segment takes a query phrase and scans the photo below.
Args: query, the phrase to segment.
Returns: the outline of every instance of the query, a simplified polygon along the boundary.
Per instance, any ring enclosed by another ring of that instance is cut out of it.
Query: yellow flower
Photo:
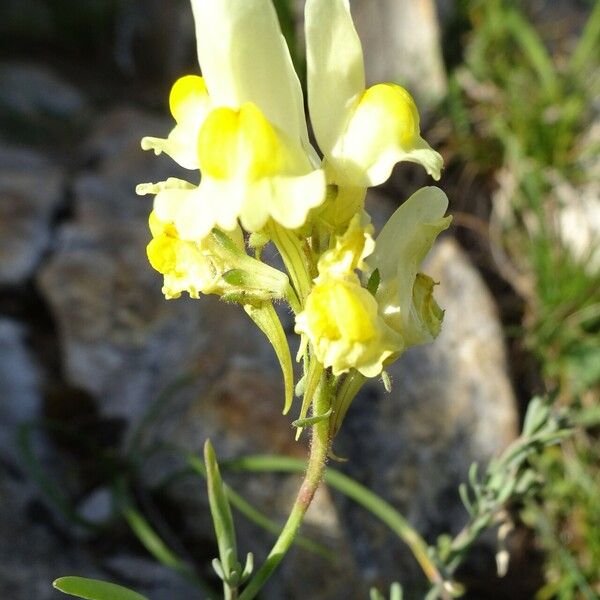
[[[420,136],[419,115],[413,99],[405,89],[395,84],[383,83],[366,89],[362,46],[352,21],[348,0],[307,0],[305,11],[309,109],[315,135],[323,154],[331,183],[342,186],[367,187],[381,184],[388,179],[395,164],[401,161],[419,162],[434,179],[439,180],[443,159]]]
[[[419,190],[397,209],[377,237],[374,251],[366,260],[371,270],[379,269],[380,281],[376,295],[382,316],[389,327],[403,337],[405,347],[430,342],[436,337],[440,329],[443,313],[433,298],[433,280],[419,272],[419,267],[439,234],[450,226],[451,217],[444,217],[448,204],[447,196],[437,187],[427,187]]]
[[[373,377],[381,373],[384,361],[391,355],[398,351],[400,340],[378,314],[378,304],[370,292],[361,286],[358,276],[353,273],[344,277],[339,277],[323,274],[316,283],[306,301],[304,311],[297,315],[295,331],[307,337],[319,362],[326,367],[330,367],[336,376],[354,369],[368,377]]]
[[[373,251],[375,245],[371,234],[373,229],[370,224],[361,225],[361,215],[355,215],[345,233],[336,237],[334,247],[323,254],[318,263],[319,275],[311,292],[307,297],[304,310],[296,316],[296,332],[304,335],[308,339],[319,362],[326,367],[331,367],[334,374],[338,375],[354,368],[369,378],[378,375],[382,370],[384,361],[399,349],[401,338],[390,329],[379,314],[377,301],[369,291],[362,286],[356,271],[366,268],[365,258]]]
[[[335,244],[333,248],[323,253],[319,260],[318,266],[319,272],[340,277],[350,274],[356,270],[366,270],[364,259],[372,253],[375,247],[375,243],[372,237],[374,229],[372,225],[367,222],[368,216],[364,213],[354,215],[344,233],[335,237]]]
[[[305,223],[309,211],[324,202],[326,190],[325,176],[316,153],[309,143],[301,88],[271,0],[191,0],[196,29],[198,56],[203,78],[189,76],[177,81],[171,93],[171,110],[178,124],[167,139],[143,138],[142,147],[166,152],[186,168],[200,168],[202,176],[199,186],[176,194],[183,197],[173,221],[182,239],[194,241],[204,238],[215,227],[231,232],[239,221],[246,230],[253,232],[263,229],[270,219],[287,228],[299,228]]]
[[[239,220],[247,231],[254,232],[263,229],[270,218],[287,228],[294,229],[303,226],[309,211],[323,201],[325,193],[325,181],[323,171],[314,169],[306,153],[299,144],[295,144],[282,132],[275,129],[255,104],[248,102],[237,109],[224,107],[213,110],[208,116],[200,131],[198,141],[198,156],[202,179],[196,193],[189,194],[176,219],[177,226],[184,238],[195,239],[204,235],[215,226],[228,230]]]
[[[181,240],[175,227],[172,223],[161,221],[153,210],[150,215],[149,224],[153,238],[146,248],[149,261],[152,267],[164,276],[163,293],[167,299],[177,298],[181,296],[182,292],[186,292],[193,298],[198,298],[200,293],[209,294],[223,294],[229,287],[222,278],[227,266],[214,252],[212,242],[207,238],[198,242],[193,242]],[[243,250],[243,237],[239,229],[235,234],[234,243]]]

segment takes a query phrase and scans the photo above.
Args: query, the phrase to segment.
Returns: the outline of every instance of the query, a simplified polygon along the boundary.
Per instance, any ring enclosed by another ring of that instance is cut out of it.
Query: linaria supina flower
[[[448,202],[444,193],[437,187],[426,187],[413,194],[390,218],[375,241],[371,237],[372,227],[368,225],[360,227],[357,214],[352,220],[345,234],[338,237],[335,248],[324,253],[319,262],[319,274],[303,311],[296,318],[296,331],[309,340],[319,361],[336,375],[355,369],[365,376],[372,377],[380,374],[386,363],[393,361],[408,347],[432,341],[439,334],[443,313],[433,298],[434,281],[428,276],[419,272],[419,267],[438,235],[450,225],[451,217],[444,217]],[[370,280],[376,270],[376,289],[370,290],[361,284]]]
[[[318,360],[326,367],[331,367],[334,374],[338,375],[354,368],[366,376],[375,376],[381,372],[385,360],[397,350],[402,339],[384,321],[375,298],[362,284],[356,271],[367,269],[365,259],[373,252],[375,245],[372,236],[373,227],[369,224],[361,224],[361,214],[353,217],[346,232],[337,238],[335,247],[325,252],[318,262],[319,274],[307,299],[304,311],[296,316],[296,332],[302,334],[309,341]]]
[[[177,124],[166,139],[146,137],[142,142],[142,148],[167,153],[185,168],[199,169],[202,175],[199,185],[189,187],[174,180],[159,187],[160,203],[170,207],[169,221],[173,223],[179,237],[184,240],[197,241],[207,236],[215,226],[225,231],[234,231],[239,221],[245,230],[252,232],[262,230],[270,219],[287,228],[294,229],[303,225],[310,210],[322,203],[325,197],[325,177],[315,151],[309,144],[301,88],[271,0],[192,0],[197,39],[198,56],[203,76],[187,76],[177,81],[171,90],[170,107]],[[138,193],[152,193],[157,187],[143,185],[138,187]]]
[[[420,118],[415,102],[407,90],[394,83],[382,83],[366,88],[362,45],[353,23],[348,0],[307,0],[305,10],[309,112],[316,139],[323,154],[328,183],[334,186],[335,191],[321,209],[319,218],[333,229],[343,228],[355,212],[360,211],[363,205],[367,187],[379,185],[388,179],[396,162],[407,161],[421,164],[435,180],[439,180],[444,159],[420,136]]]

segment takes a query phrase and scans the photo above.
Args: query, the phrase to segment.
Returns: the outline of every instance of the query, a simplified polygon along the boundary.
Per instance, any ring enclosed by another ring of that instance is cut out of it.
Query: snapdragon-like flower
[[[192,298],[199,298],[199,293],[208,294],[212,293],[222,295],[232,288],[223,280],[223,274],[230,268],[214,251],[214,242],[209,238],[205,238],[196,243],[180,239],[176,229],[172,223],[161,221],[154,211],[150,214],[149,224],[153,238],[146,248],[149,261],[152,267],[164,276],[163,293],[167,299],[179,298],[183,292],[187,292]],[[239,228],[235,233],[235,244],[243,250],[243,238]]]
[[[414,100],[403,87],[390,83],[379,84],[366,89],[362,46],[351,17],[348,0],[306,0],[305,16],[308,76],[308,95],[311,120],[318,144],[324,155],[330,182],[340,186],[365,187],[379,185],[388,179],[395,164],[401,161],[409,161],[421,164],[434,179],[439,180],[443,160],[441,156],[431,148],[420,135],[419,116]]]
[[[387,358],[398,350],[402,340],[385,322],[380,314],[377,301],[369,291],[363,287],[355,270],[366,268],[365,259],[374,249],[371,225],[360,225],[360,215],[355,215],[345,234],[337,238],[335,246],[322,255],[318,264],[319,274],[307,299],[304,310],[296,318],[296,331],[307,338],[318,361],[337,375],[356,369],[365,376],[372,377],[380,373]]]
[[[420,265],[440,233],[449,227],[452,217],[444,217],[449,202],[443,191],[435,187],[427,187],[419,190],[397,209],[388,221],[377,238],[374,251],[366,260],[372,272],[378,270],[380,280],[376,295],[380,311],[387,325],[402,337],[405,348],[433,341],[440,329],[443,313],[433,298],[434,283],[431,278],[419,272]]]
[[[192,0],[196,28],[198,55],[203,77],[187,76],[176,82],[171,93],[171,110],[177,123],[167,139],[143,138],[143,148],[167,153],[184,167],[200,169],[202,176],[199,186],[176,192],[183,197],[172,220],[181,239],[195,241],[205,238],[214,227],[233,232],[239,221],[247,231],[254,232],[263,229],[270,219],[287,228],[295,229],[303,226],[310,210],[325,200],[325,177],[315,151],[309,144],[301,88],[271,0]],[[142,186],[138,192],[147,193],[150,188]]]

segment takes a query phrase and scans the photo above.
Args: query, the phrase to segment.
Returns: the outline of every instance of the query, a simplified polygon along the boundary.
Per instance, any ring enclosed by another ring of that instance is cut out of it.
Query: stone
[[[63,170],[33,150],[2,144],[0,148],[0,284],[17,285],[30,278],[41,258],[48,248],[51,236],[51,227],[53,218],[63,202],[65,190],[65,178]]]
[[[5,318],[0,318],[0,382],[3,398],[0,404],[0,457],[14,465],[20,460],[16,447],[18,426],[23,423],[32,421],[38,417],[41,405],[40,380],[40,375],[26,346],[26,331],[24,327],[16,322]]]
[[[130,106],[119,106],[98,118],[92,130],[83,144],[80,153],[83,161],[93,167],[83,171],[75,178],[73,189],[75,200],[74,212],[82,220],[122,220],[132,218],[146,222],[152,203],[152,196],[139,197],[135,195],[135,188],[138,183],[164,180],[171,176],[190,180],[192,173],[180,168],[167,155],[155,156],[153,152],[142,152],[140,145],[142,136],[166,137],[173,123],[170,119],[160,118]]]
[[[76,550],[52,531],[52,522],[45,511],[41,510],[28,486],[13,479],[0,470],[0,500],[2,507],[0,514],[0,597],[16,600],[26,600],[33,598],[40,600],[57,600],[62,596],[52,589],[52,581],[63,574],[84,573],[89,576],[98,575],[99,571],[90,569],[88,554],[80,548]]]
[[[200,593],[192,585],[185,582],[177,573],[158,563],[150,557],[145,558],[128,554],[119,553],[106,559],[103,563],[103,567],[112,575],[112,580],[116,579],[139,593],[145,593],[154,600],[175,600],[198,597]]]
[[[466,521],[467,515],[458,494],[458,485],[465,480],[472,461],[483,466],[516,437],[518,428],[516,403],[509,379],[502,331],[494,301],[468,257],[451,238],[443,238],[434,247],[423,270],[441,284],[436,289],[436,298],[446,312],[442,332],[434,343],[410,349],[388,370],[394,386],[388,395],[380,382],[373,381],[359,394],[349,412],[334,447],[335,453],[349,459],[344,470],[395,506],[429,542],[434,543],[440,533],[456,533]],[[406,586],[409,597],[417,597],[422,592],[423,576],[407,548],[398,539],[363,510],[342,499],[338,501],[339,513],[351,537],[358,564],[366,581],[383,589],[397,578]],[[493,550],[488,547],[489,556],[493,562]]]
[[[88,102],[80,91],[49,69],[34,63],[12,61],[0,64],[0,111],[16,115],[24,119],[38,119],[43,115],[62,119],[71,119],[86,108]]]
[[[415,97],[422,112],[432,108],[445,97],[447,90],[447,82],[441,49],[440,34],[434,0],[353,0],[351,4],[355,23],[364,48],[366,73],[369,84],[384,82],[393,82],[404,85]]]
[[[252,454],[263,453],[297,457],[303,460],[307,455],[306,439],[296,443],[290,417],[281,415],[282,388],[276,366],[272,360],[252,360],[239,355],[213,385],[192,402],[183,398],[170,406],[167,417],[156,427],[157,438],[171,440],[181,447],[200,455],[203,441],[210,437],[220,461]],[[348,589],[357,590],[357,598],[364,598],[368,592],[357,575],[358,569],[353,556],[351,541],[345,531],[329,490],[324,485],[318,492],[303,525],[302,534],[330,550],[335,560],[329,560],[297,547],[292,549],[278,572],[260,594],[267,600],[305,596],[315,600],[331,600],[347,597]],[[223,469],[223,479],[254,506],[278,522],[284,523],[301,483],[300,475],[235,473]],[[183,529],[197,539],[214,539],[205,493],[198,493],[204,485],[198,477],[170,488],[169,496],[177,507],[184,523]],[[274,536],[266,532],[234,510],[234,515],[240,556],[253,551],[257,566],[265,558],[274,541]],[[163,475],[174,466],[153,464],[147,469],[153,478],[159,473]],[[208,562],[215,556],[206,556]]]

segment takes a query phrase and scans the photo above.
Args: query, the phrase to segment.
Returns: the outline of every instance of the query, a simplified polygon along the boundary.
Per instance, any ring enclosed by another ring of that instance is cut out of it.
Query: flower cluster
[[[318,150],[309,141],[302,91],[271,0],[192,0],[202,78],[192,74],[177,80],[170,93],[170,109],[176,124],[166,139],[144,137],[142,148],[167,155],[193,174],[191,182],[175,179],[138,186],[138,194],[155,194],[148,254],[151,265],[164,276],[164,293],[167,298],[213,293],[242,304],[273,343],[286,377],[288,409],[293,385],[286,339],[271,302],[285,299],[295,312],[295,329],[302,339],[299,354],[305,365],[304,388],[310,387],[311,375],[328,369],[334,376],[376,377],[409,346],[430,342],[439,332],[443,314],[433,297],[434,281],[418,269],[438,234],[448,227],[447,199],[440,189],[429,186],[418,191],[395,212],[376,239],[364,204],[367,188],[386,182],[398,161],[418,162],[437,181],[443,160],[420,135],[419,114],[411,95],[402,87],[387,82],[366,88],[362,47],[351,17],[348,0],[306,0],[305,15],[309,112]],[[261,261],[262,246],[273,241],[288,271],[287,275]]]

